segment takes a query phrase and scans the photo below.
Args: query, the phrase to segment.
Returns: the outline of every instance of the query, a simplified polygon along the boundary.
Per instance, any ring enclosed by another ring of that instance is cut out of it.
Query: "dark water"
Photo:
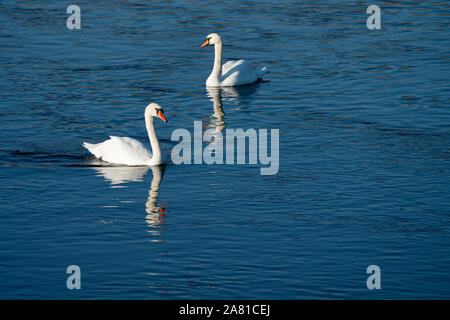
[[[0,298],[205,299],[324,299],[422,299],[449,299],[450,182],[449,163],[450,130],[449,89],[449,25],[450,5],[445,1],[376,2],[381,8],[381,30],[367,30],[367,4],[356,1],[297,2],[247,1],[136,1],[81,2],[81,31],[66,29],[67,3],[59,1],[2,1],[0,5],[0,195]],[[175,128],[193,129],[193,121],[203,121],[205,126],[235,128],[280,128],[280,165],[278,175],[262,176],[258,165],[173,165],[151,168],[110,166],[93,160],[80,143],[105,141],[109,134],[147,140],[143,118],[144,107],[152,101],[163,105],[169,123],[156,122],[158,134],[166,153],[176,144],[169,139]],[[271,70],[262,83],[242,89],[208,92],[203,84],[212,69],[213,48],[199,48],[207,33],[220,32],[224,42],[224,58],[244,58]],[[66,289],[66,267],[77,264],[81,269],[81,290]],[[366,289],[367,267],[373,264],[381,267],[381,290]]]

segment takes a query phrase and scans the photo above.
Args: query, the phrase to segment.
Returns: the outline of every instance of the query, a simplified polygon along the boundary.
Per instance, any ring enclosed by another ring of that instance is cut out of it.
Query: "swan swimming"
[[[110,136],[110,139],[97,144],[93,144],[85,142],[83,144],[84,147],[98,159],[115,164],[121,164],[134,166],[141,165],[152,166],[161,164],[161,152],[158,139],[155,130],[153,122],[153,117],[158,117],[167,123],[167,119],[165,118],[163,109],[157,103],[151,103],[146,107],[144,115],[146,127],[153,155],[142,143],[135,139],[127,137],[122,137]]]
[[[203,47],[210,45],[214,45],[215,49],[215,54],[213,70],[206,81],[206,86],[217,87],[228,87],[244,85],[256,82],[262,79],[263,75],[269,71],[264,67],[258,70],[250,62],[246,60],[228,61],[222,65],[222,50],[223,46],[221,38],[217,33],[211,33],[206,37],[205,42],[200,46]]]

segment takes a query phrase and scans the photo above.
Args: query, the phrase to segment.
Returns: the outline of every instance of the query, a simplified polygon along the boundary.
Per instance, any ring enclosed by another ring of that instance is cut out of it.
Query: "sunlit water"
[[[378,2],[382,16],[381,30],[367,30],[366,3],[347,1],[307,2],[241,1],[117,1],[80,3],[82,18],[80,31],[67,30],[67,3],[59,1],[2,1],[0,8],[0,189],[0,298],[100,299],[230,299],[417,298],[450,299],[449,213],[449,148],[450,144],[449,77],[449,4],[445,1]],[[193,121],[202,121],[205,128],[280,128],[280,165],[278,175],[262,176],[258,165],[168,165],[161,167],[117,167],[93,160],[81,142],[101,142],[110,135],[134,137],[147,144],[143,115],[145,106],[152,101],[162,105],[169,122],[155,121],[165,154],[176,144],[169,139],[175,128],[193,129]],[[207,91],[204,83],[212,68],[213,48],[199,48],[205,36],[213,31],[222,34],[225,59],[245,58],[271,70],[262,83],[242,89]],[[66,289],[66,267],[77,264],[81,269],[81,290]],[[366,289],[367,268],[372,263],[381,267],[381,290]]]

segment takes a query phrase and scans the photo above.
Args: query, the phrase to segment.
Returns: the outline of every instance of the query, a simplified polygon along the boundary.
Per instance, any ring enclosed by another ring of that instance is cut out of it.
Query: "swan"
[[[221,38],[217,33],[212,33],[207,36],[204,43],[200,46],[203,47],[210,45],[215,45],[215,54],[213,70],[206,81],[206,86],[217,87],[228,87],[244,85],[256,82],[262,79],[263,74],[269,72],[265,66],[259,70],[254,67],[251,63],[245,60],[229,61],[222,65],[222,49],[223,47]]]
[[[104,161],[116,164],[133,165],[141,165],[152,166],[161,164],[161,152],[158,139],[153,124],[153,117],[160,117],[165,123],[168,120],[165,118],[163,109],[157,103],[151,103],[146,107],[144,115],[146,127],[153,154],[140,142],[132,138],[111,136],[109,140],[96,144],[84,142],[83,145],[86,149],[96,157]]]

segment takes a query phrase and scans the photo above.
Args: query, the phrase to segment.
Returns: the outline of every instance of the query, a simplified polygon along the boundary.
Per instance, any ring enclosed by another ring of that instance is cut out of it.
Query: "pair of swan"
[[[151,103],[146,107],[144,115],[146,127],[153,155],[142,143],[133,138],[112,136],[107,140],[101,143],[95,144],[84,142],[83,146],[97,158],[110,163],[134,166],[153,166],[161,164],[161,152],[153,122],[153,117],[158,117],[167,123],[162,107],[155,103]],[[223,46],[221,38],[218,34],[212,33],[207,36],[201,47],[210,45],[214,45],[215,49],[215,56],[213,69],[206,82],[206,87],[230,87],[250,84],[261,80],[263,75],[269,71],[264,67],[258,70],[249,62],[245,60],[229,61],[222,65],[222,52]]]

